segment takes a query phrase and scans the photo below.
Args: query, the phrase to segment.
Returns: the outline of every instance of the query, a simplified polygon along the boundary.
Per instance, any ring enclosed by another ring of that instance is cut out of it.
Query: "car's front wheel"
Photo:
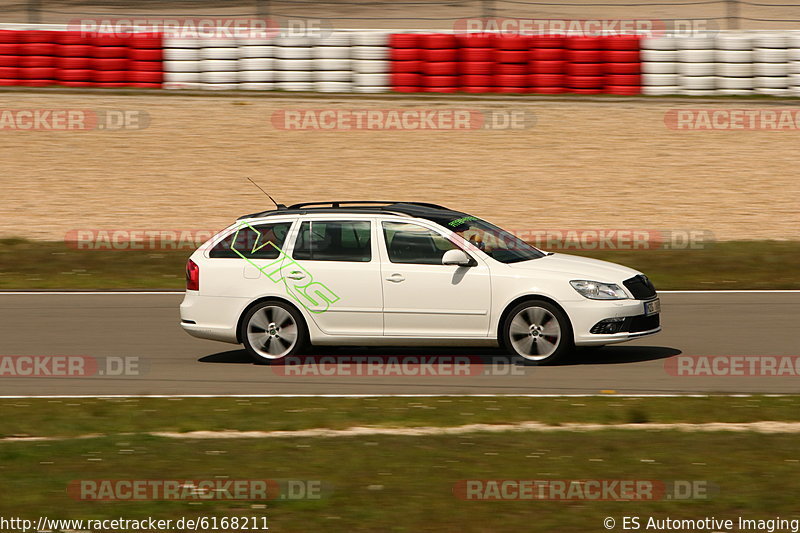
[[[503,342],[512,355],[520,356],[524,361],[539,365],[552,364],[563,361],[574,348],[572,331],[570,323],[565,313],[557,306],[547,301],[541,300],[529,300],[516,305],[508,314],[502,328]]]
[[[246,350],[256,363],[265,363],[298,353],[306,345],[307,333],[306,326],[302,316],[296,309],[280,301],[268,301],[256,305],[247,312],[242,322],[241,339]]]

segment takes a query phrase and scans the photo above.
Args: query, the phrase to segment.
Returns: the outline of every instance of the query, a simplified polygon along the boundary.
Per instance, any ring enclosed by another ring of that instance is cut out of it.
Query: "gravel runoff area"
[[[702,0],[676,0],[672,3],[661,0],[622,0],[615,2],[604,0],[581,0],[562,4],[497,0],[471,0],[447,3],[442,0],[416,0],[412,2],[354,2],[350,0],[333,0],[322,2],[287,0],[234,0],[223,4],[191,0],[174,0],[154,3],[129,0],[101,0],[83,4],[69,0],[43,0],[38,7],[40,21],[44,23],[66,23],[77,20],[138,17],[174,19],[180,17],[200,18],[256,16],[261,5],[261,16],[268,16],[285,26],[287,21],[323,21],[324,26],[341,28],[448,29],[458,26],[460,19],[480,17],[490,14],[496,17],[541,20],[653,20],[657,28],[660,21],[698,21],[702,28],[723,29],[731,27],[726,17],[732,14],[742,18],[737,22],[742,29],[794,29],[798,18],[798,2],[771,2],[778,5],[770,6],[763,2],[758,5],[739,4],[732,10],[724,0],[713,2]],[[29,3],[12,0],[0,0],[0,22],[11,23],[30,21]]]
[[[282,203],[330,199],[404,199],[434,202],[484,217],[511,229],[607,229],[622,228],[712,231],[718,240],[751,239],[800,239],[798,131],[686,131],[667,128],[664,116],[674,109],[779,109],[793,104],[758,99],[700,102],[683,99],[586,100],[509,98],[496,100],[320,97],[147,95],[3,92],[3,109],[79,109],[139,111],[149,114],[149,126],[140,130],[42,131],[0,129],[3,176],[0,235],[57,240],[74,229],[220,229],[240,215],[272,207],[268,199],[245,179],[251,176]],[[536,118],[521,129],[450,131],[393,130],[387,131],[342,130],[290,131],[274,127],[272,117],[284,110],[331,109],[523,111]]]

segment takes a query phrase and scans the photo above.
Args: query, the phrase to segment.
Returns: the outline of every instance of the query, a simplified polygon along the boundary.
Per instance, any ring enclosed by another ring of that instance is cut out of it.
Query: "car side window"
[[[383,231],[389,257],[391,263],[420,264],[442,264],[442,257],[446,251],[459,248],[453,243],[438,233],[423,226],[416,224],[400,222],[382,222]]]
[[[294,248],[292,258],[302,260],[329,261],[368,262],[372,259],[371,248],[371,221],[325,221],[305,221],[301,224]]]
[[[253,226],[243,226],[220,241],[209,251],[209,258],[241,258],[243,254],[245,258],[256,259],[276,259],[279,255],[279,250],[283,245],[292,222],[280,222],[268,224],[261,224]],[[237,254],[235,250],[239,251],[242,255]],[[267,244],[271,242],[274,246]]]

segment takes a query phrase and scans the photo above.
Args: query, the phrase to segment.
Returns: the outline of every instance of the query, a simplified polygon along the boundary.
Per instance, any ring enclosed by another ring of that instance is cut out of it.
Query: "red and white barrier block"
[[[525,93],[552,94],[566,93],[581,94],[639,94],[641,90],[639,46],[639,36],[593,37],[554,35],[526,36],[522,35],[480,34],[419,34],[397,33],[389,37],[392,78],[392,90],[397,92],[492,93],[518,94]]]
[[[396,33],[383,30],[340,30],[317,36],[269,36],[262,38],[177,38],[155,33],[101,33],[45,29],[21,29],[6,25],[0,32],[0,85],[35,87],[58,86],[69,87],[264,90],[377,93],[392,92],[617,95],[747,95],[800,96],[800,31],[763,32],[759,31],[725,32],[709,35],[641,37],[637,35],[584,36],[558,34],[525,36],[496,33],[410,32]]]
[[[54,86],[79,87],[125,87],[160,88],[163,76],[162,39],[160,34],[136,33],[121,35],[72,31],[28,30],[0,30],[0,85],[37,87]]]

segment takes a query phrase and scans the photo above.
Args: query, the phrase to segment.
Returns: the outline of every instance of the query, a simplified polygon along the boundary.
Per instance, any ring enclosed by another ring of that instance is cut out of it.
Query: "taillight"
[[[186,290],[199,290],[199,266],[190,259],[187,263],[186,268]]]

